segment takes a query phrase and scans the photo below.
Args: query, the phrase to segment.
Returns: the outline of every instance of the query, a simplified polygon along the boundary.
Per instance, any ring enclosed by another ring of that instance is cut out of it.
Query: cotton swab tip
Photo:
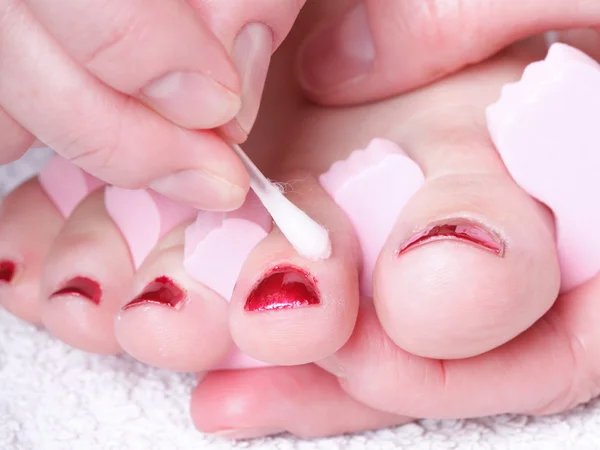
[[[282,233],[298,253],[308,259],[315,261],[327,260],[331,256],[332,248],[328,230],[315,221],[281,194],[277,196],[272,196],[264,202],[272,217]]]
[[[331,256],[332,248],[328,231],[322,226],[312,219],[303,211],[286,198],[280,190],[264,176],[238,144],[230,144],[246,168],[250,177],[250,184],[253,190],[270,214],[282,233],[299,254],[314,261],[325,260]]]

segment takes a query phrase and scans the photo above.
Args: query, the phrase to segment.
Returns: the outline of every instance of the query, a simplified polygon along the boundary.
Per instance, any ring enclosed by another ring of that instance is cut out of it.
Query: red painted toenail
[[[16,265],[13,261],[4,260],[0,262],[0,283],[10,283],[13,279],[16,272]]]
[[[95,304],[99,304],[101,299],[102,291],[99,284],[95,281],[87,277],[77,276],[68,281],[58,290],[50,296],[52,298],[62,296],[76,296],[88,299]]]
[[[144,290],[135,298],[121,309],[125,310],[132,307],[144,304],[157,304],[167,306],[174,308],[179,308],[186,296],[185,291],[169,278],[165,276],[162,276],[157,278],[146,286]]]
[[[456,240],[475,245],[488,251],[498,256],[503,257],[505,252],[505,244],[501,237],[496,233],[489,230],[481,224],[461,219],[456,220],[446,220],[441,223],[430,225],[423,231],[412,237],[408,242],[401,246],[398,254],[401,255],[410,250],[431,242],[442,240]]]
[[[276,267],[261,280],[248,297],[245,306],[245,311],[260,311],[289,309],[321,304],[315,286],[315,284],[304,271],[293,267]]]

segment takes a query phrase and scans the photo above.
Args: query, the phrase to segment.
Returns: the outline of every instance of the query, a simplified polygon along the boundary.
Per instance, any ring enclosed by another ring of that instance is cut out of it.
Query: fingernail
[[[364,4],[361,3],[341,17],[338,21],[308,37],[301,49],[299,58],[300,76],[301,81],[305,88],[314,92],[329,91],[359,78],[371,70],[374,64],[376,53]]]
[[[240,207],[244,201],[246,194],[244,189],[221,178],[202,170],[187,169],[170,175],[149,184],[152,189],[174,200],[196,208],[208,211],[227,211],[234,210]]]
[[[166,276],[162,276],[157,278],[147,285],[141,293],[131,301],[125,305],[122,309],[125,310],[135,306],[153,304],[166,306],[177,309],[180,308],[186,297],[186,292],[181,288],[172,280]]]
[[[445,220],[440,223],[431,224],[425,229],[415,235],[402,245],[398,253],[400,256],[410,250],[432,242],[443,240],[455,240],[473,245],[490,252],[500,257],[504,256],[506,246],[504,240],[496,233],[481,224],[462,219],[455,220]]]
[[[271,436],[279,434],[284,433],[284,430],[273,428],[249,428],[245,429],[244,428],[240,429],[226,429],[212,433],[212,435],[222,438],[227,439],[233,439],[237,440],[250,439]]]
[[[247,299],[245,306],[245,311],[262,311],[290,309],[316,305],[320,304],[320,300],[315,287],[315,283],[309,279],[309,276],[300,269],[292,267],[275,267],[272,271],[263,278],[253,290]]]
[[[0,263],[0,283],[11,283],[14,278],[16,271],[16,265],[14,262],[7,260],[2,260]]]
[[[232,57],[241,78],[242,88],[242,105],[236,117],[238,123],[244,133],[249,134],[257,116],[267,75],[272,51],[273,41],[271,29],[262,23],[253,23],[245,26],[237,36],[234,44]]]
[[[97,305],[100,303],[102,292],[99,283],[87,277],[77,276],[64,283],[58,290],[51,294],[50,298],[54,298],[64,296],[74,296],[87,299]]]
[[[142,97],[147,100],[155,108],[178,124],[187,128],[196,129],[211,129],[227,123],[237,114],[241,106],[241,101],[238,95],[204,74],[189,72],[175,72],[166,75],[152,82],[141,90]]]

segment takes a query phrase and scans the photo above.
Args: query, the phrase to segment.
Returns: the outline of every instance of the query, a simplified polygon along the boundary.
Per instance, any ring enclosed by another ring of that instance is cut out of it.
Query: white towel
[[[106,357],[86,354],[68,347],[44,332],[22,322],[0,310],[0,450],[179,450],[247,448],[294,450],[335,450],[390,449],[433,450],[441,449],[580,450],[600,450],[600,400],[567,413],[550,417],[532,418],[520,416],[509,416],[459,421],[425,421],[396,428],[356,435],[314,440],[301,440],[286,436],[234,444],[204,435],[195,430],[189,418],[189,398],[194,382],[193,377],[149,368],[126,357]],[[5,192],[36,171],[44,155],[30,155],[17,163],[0,168],[0,191]]]

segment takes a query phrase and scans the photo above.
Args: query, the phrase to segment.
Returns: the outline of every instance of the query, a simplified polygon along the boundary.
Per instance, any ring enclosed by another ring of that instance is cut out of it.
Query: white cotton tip
[[[331,255],[332,251],[332,247],[328,231],[322,226],[315,221],[281,194],[277,195],[270,195],[268,199],[264,199],[263,203],[270,213],[281,232],[300,255],[314,261],[318,261],[328,259]]]
[[[281,231],[297,252],[305,258],[317,261],[328,259],[331,255],[332,249],[328,231],[312,219],[303,211],[286,198],[278,187],[269,181],[237,144],[230,144],[246,168],[250,177],[250,185]]]

